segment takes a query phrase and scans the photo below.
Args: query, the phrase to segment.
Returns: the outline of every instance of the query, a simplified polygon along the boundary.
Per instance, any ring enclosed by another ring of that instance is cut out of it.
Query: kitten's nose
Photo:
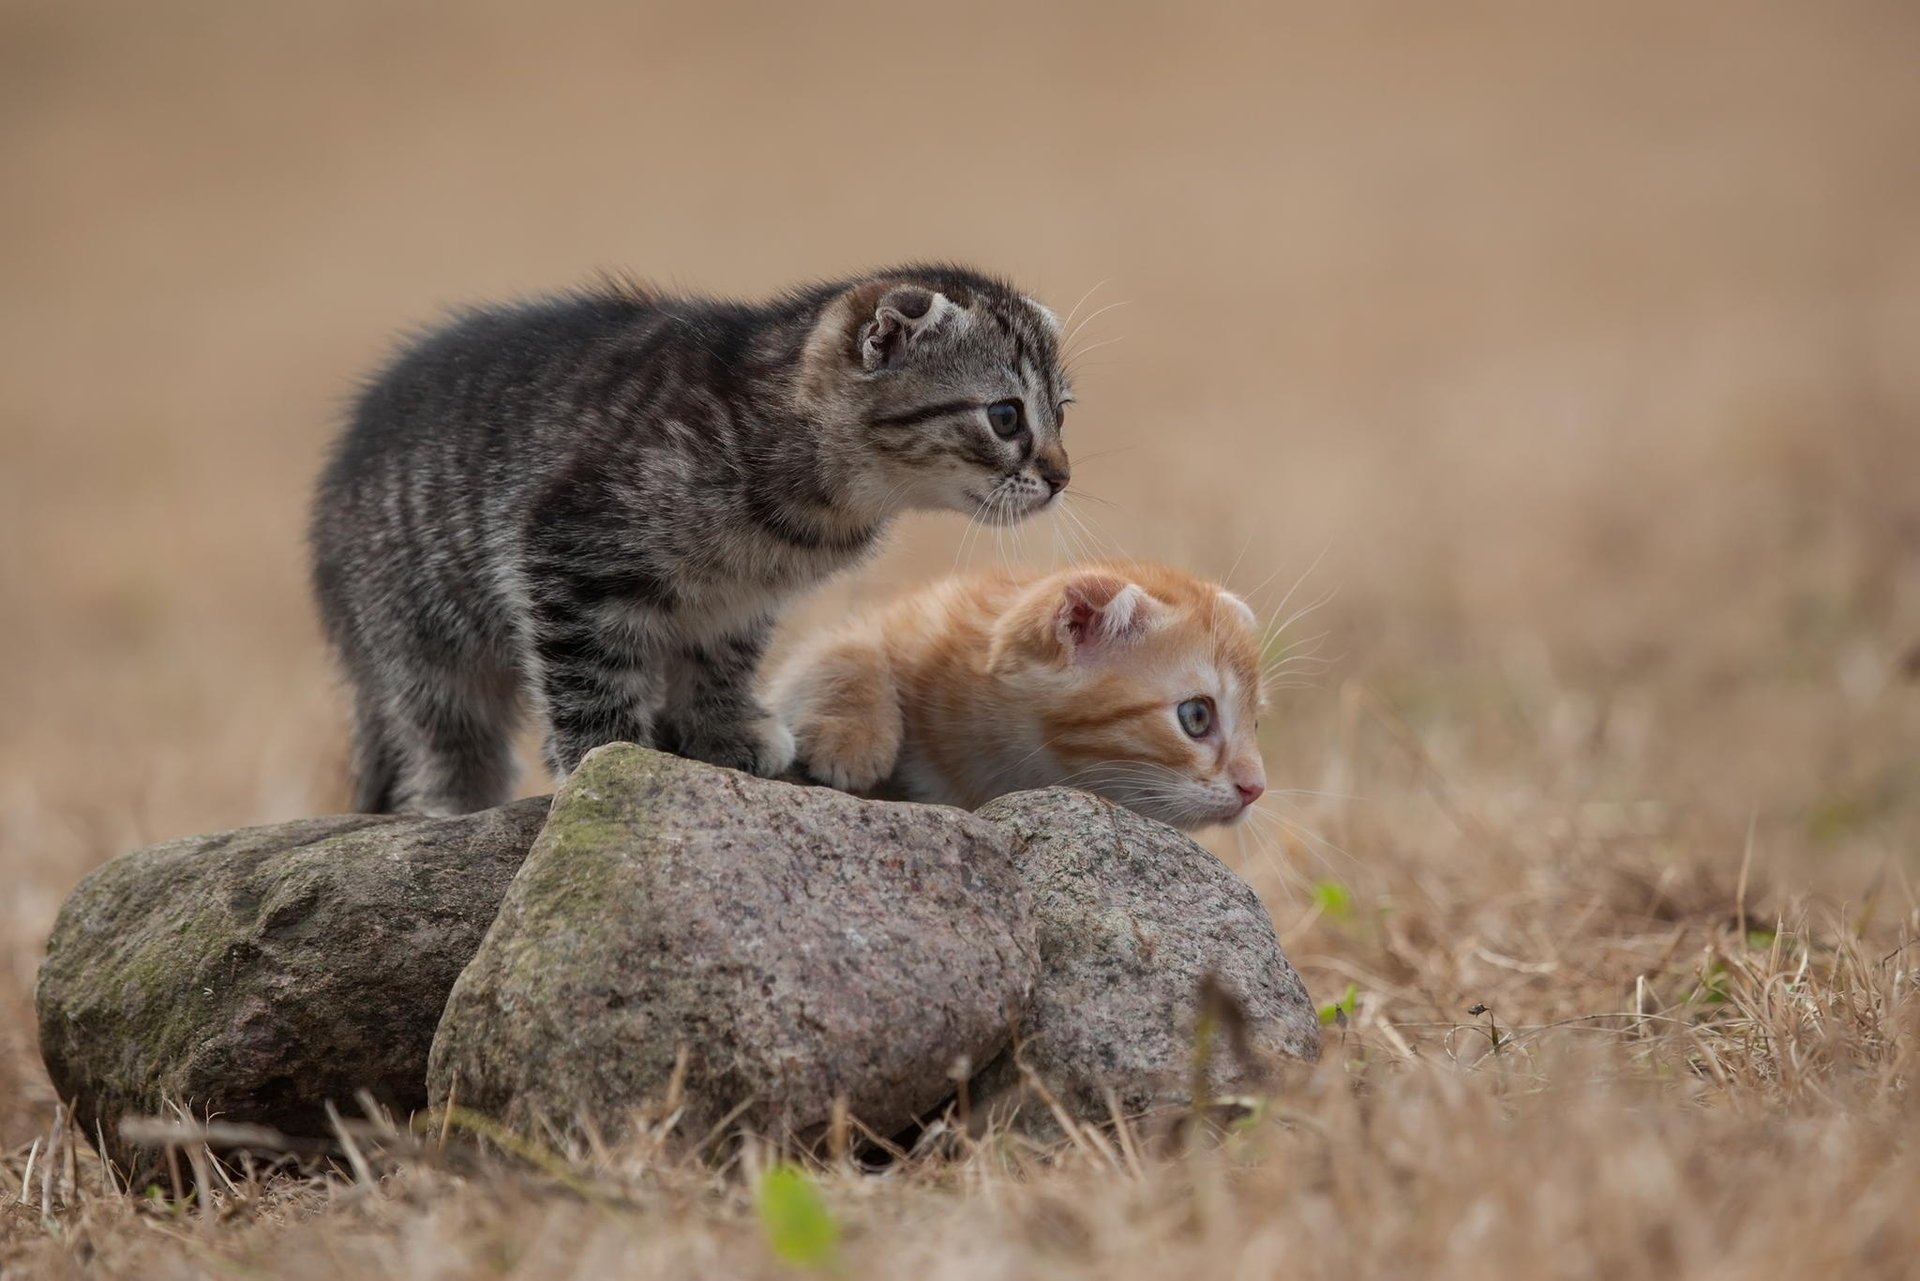
[[[1070,468],[1065,453],[1052,447],[1040,450],[1034,459],[1037,475],[1049,486],[1050,496],[1056,496],[1066,488],[1070,479]]]
[[[1243,808],[1252,804],[1263,794],[1265,789],[1264,784],[1257,782],[1252,783],[1236,783],[1236,788]]]

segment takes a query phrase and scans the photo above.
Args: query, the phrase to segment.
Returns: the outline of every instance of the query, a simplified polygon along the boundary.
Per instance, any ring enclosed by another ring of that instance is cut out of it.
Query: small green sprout
[[[1323,1025],[1330,1025],[1339,1022],[1343,1022],[1353,1014],[1357,997],[1357,986],[1350,982],[1339,1000],[1320,1006],[1318,1010],[1319,1022]]]
[[[813,1182],[801,1168],[783,1162],[770,1168],[760,1179],[757,1198],[758,1214],[772,1252],[782,1261],[799,1268],[827,1271],[838,1269],[839,1228]]]
[[[1322,880],[1315,883],[1312,889],[1313,902],[1322,914],[1337,921],[1346,921],[1352,917],[1352,903],[1350,891],[1340,882],[1333,880]]]

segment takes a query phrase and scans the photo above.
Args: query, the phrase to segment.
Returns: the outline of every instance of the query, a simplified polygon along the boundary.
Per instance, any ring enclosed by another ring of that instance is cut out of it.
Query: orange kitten
[[[1183,571],[1148,564],[1106,563],[1056,571],[998,572],[955,578],[895,601],[814,642],[780,666],[770,682],[770,704],[795,735],[800,762],[814,778],[847,791],[885,790],[908,799],[974,808],[1007,792],[1057,785],[1074,785],[1184,829],[1237,821],[1266,787],[1255,724],[1261,701],[1261,655],[1252,611],[1240,597]]]

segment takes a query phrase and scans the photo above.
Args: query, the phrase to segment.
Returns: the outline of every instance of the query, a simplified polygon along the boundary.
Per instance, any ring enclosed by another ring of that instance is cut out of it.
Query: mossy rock
[[[1209,975],[1245,1015],[1243,1054],[1216,1054],[1209,1088],[1216,1096],[1257,1087],[1274,1062],[1318,1055],[1317,1018],[1252,889],[1182,834],[1082,794],[1060,790],[1003,798],[977,816],[943,807],[875,801],[738,774],[626,744],[593,752],[556,796],[449,820],[339,816],[171,842],[115,858],[81,883],[58,918],[36,992],[43,1054],[56,1088],[136,1186],[160,1175],[155,1159],[120,1136],[121,1118],[185,1111],[325,1139],[328,1103],[352,1114],[361,1090],[402,1114],[451,1100],[536,1131],[583,1121],[615,1137],[649,1106],[676,1105],[680,1135],[697,1139],[729,1126],[809,1140],[842,1100],[866,1127],[884,1135],[938,1108],[969,1069],[982,1114],[1018,1114],[1027,1100],[1009,1049],[1017,1027],[1022,1060],[1072,1112],[1104,1119],[1110,1090],[1129,1112],[1186,1100],[1201,982]]]
[[[540,798],[457,819],[333,816],[174,841],[122,855],[97,869],[73,893],[58,916],[35,992],[42,1054],[53,1082],[85,1135],[104,1139],[108,1155],[139,1184],[155,1175],[153,1156],[122,1140],[118,1122],[126,1116],[172,1116],[176,1104],[195,1116],[262,1124],[296,1136],[328,1136],[327,1102],[354,1116],[360,1089],[403,1115],[424,1106],[426,1054],[452,982],[470,960],[543,822],[548,802]]]
[[[551,816],[472,963],[456,983],[430,1057],[431,1094],[535,1131],[585,1122],[603,1134],[620,1135],[643,1109],[666,1105],[681,1053],[678,1134],[697,1141],[723,1125],[805,1140],[821,1130],[839,1097],[866,1126],[883,1134],[909,1123],[952,1093],[953,1073],[995,1056],[1022,1014],[1036,965],[1026,898],[1005,832],[957,809],[862,800],[825,789],[759,779],[618,743],[591,753],[557,795]]]

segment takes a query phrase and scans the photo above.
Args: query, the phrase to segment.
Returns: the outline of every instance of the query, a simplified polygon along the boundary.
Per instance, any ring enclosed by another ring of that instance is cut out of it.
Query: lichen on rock
[[[683,1048],[687,1056],[678,1132],[697,1139],[721,1124],[804,1138],[827,1122],[837,1097],[868,1127],[883,1133],[908,1123],[950,1093],[952,1065],[993,1057],[1022,1013],[1036,964],[1026,899],[1006,833],[956,809],[865,801],[820,788],[757,779],[629,745],[608,745],[589,755],[556,797],[551,817],[473,962],[455,986],[430,1061],[431,1092],[522,1125],[590,1120],[603,1132],[620,1133],[639,1107],[662,1104]]]
[[[1196,1024],[1208,978],[1245,1016],[1244,1039],[1253,1061],[1221,1044],[1207,1058],[1210,1097],[1256,1092],[1271,1084],[1275,1067],[1319,1058],[1319,1020],[1305,989],[1284,955],[1265,907],[1247,883],[1187,836],[1151,819],[1078,791],[1051,789],[1002,797],[979,812],[1014,835],[1020,873],[1031,895],[1041,970],[1018,1033],[1018,1064],[1011,1051],[985,1067],[972,1084],[974,1099],[984,1114],[1020,1118],[1042,1130],[1053,1129],[1049,1103],[1028,1090],[1022,1064],[1072,1116],[1104,1120],[1110,1116],[1109,1091],[1128,1115],[1191,1103]]]

